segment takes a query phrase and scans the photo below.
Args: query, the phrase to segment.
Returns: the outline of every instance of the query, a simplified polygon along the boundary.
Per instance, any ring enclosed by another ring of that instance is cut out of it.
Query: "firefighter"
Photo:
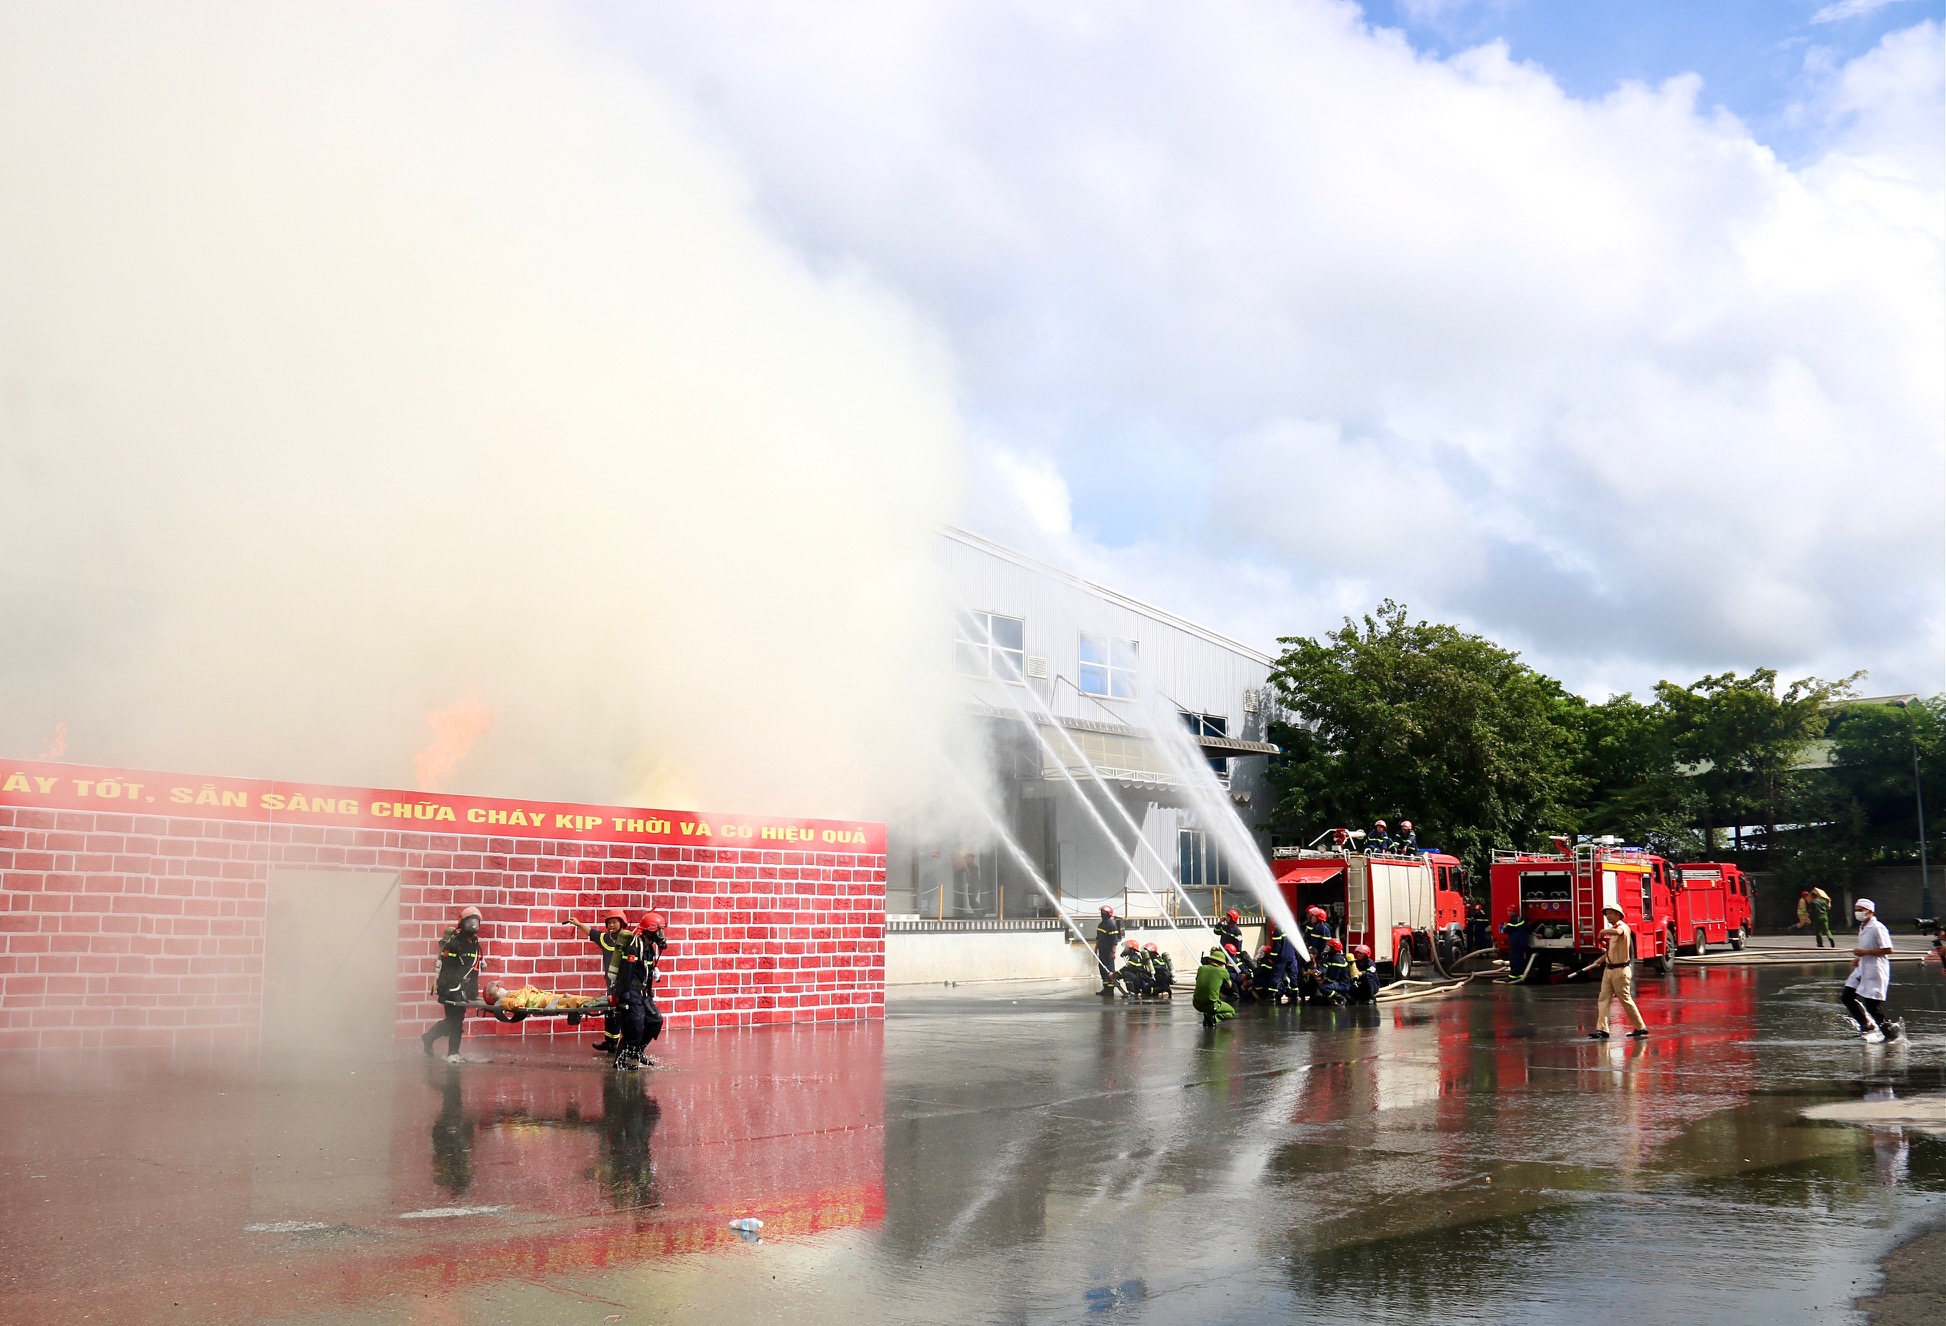
[[[1144,945],[1144,951],[1152,972],[1152,989],[1157,998],[1172,998],[1174,981],[1172,961],[1167,953],[1161,951],[1153,941]]]
[[[1367,839],[1366,846],[1367,855],[1381,855],[1390,854],[1391,842],[1387,823],[1384,819],[1375,820]]]
[[[662,934],[666,921],[660,913],[644,913],[637,931],[620,944],[620,959],[614,998],[618,1013],[620,1047],[615,1059],[617,1069],[634,1070],[653,1065],[654,1060],[647,1055],[647,1046],[659,1036],[665,1022],[654,1001],[653,987],[660,953],[668,945]]]
[[[1517,982],[1525,979],[1530,957],[1531,927],[1525,922],[1517,906],[1509,909],[1508,919],[1501,927],[1501,933],[1507,938],[1509,950],[1509,972],[1512,981]]]
[[[1230,908],[1219,922],[1215,923],[1212,927],[1219,945],[1226,944],[1236,946],[1240,952],[1243,947],[1243,938],[1239,911]]]
[[[1270,942],[1266,947],[1266,956],[1271,966],[1270,974],[1264,984],[1267,991],[1280,1005],[1289,1003],[1292,998],[1301,994],[1303,965],[1295,942],[1270,923]]]
[[[1102,981],[1100,996],[1110,998],[1115,994],[1117,976],[1115,962],[1116,948],[1124,933],[1123,923],[1116,917],[1112,905],[1104,903],[1100,909],[1100,915],[1095,934],[1095,948]]]
[[[443,1018],[422,1034],[422,1046],[426,1057],[433,1057],[435,1043],[442,1038],[448,1039],[448,1062],[461,1063],[460,1049],[467,1003],[478,1003],[482,953],[479,938],[482,916],[478,907],[468,906],[461,911],[454,927],[444,932],[439,943],[439,961],[432,995],[444,1008]]]
[[[1485,905],[1470,898],[1466,904],[1466,952],[1473,952],[1488,948],[1491,944],[1491,923]]]
[[[1859,899],[1854,904],[1854,917],[1860,928],[1854,952],[1854,965],[1841,992],[1841,1001],[1858,1024],[1861,1037],[1869,1043],[1879,1043],[1899,1035],[1900,1023],[1887,1017],[1884,1002],[1889,992],[1890,958],[1895,948],[1889,930],[1876,917],[1875,903],[1869,899]]]
[[[560,923],[576,930],[602,952],[604,982],[611,1004],[611,1010],[604,1018],[604,1034],[593,1046],[597,1053],[616,1054],[620,1047],[620,1018],[613,1008],[620,957],[628,931],[625,914],[618,909],[611,908],[602,915],[603,928],[598,932],[592,924],[578,921],[567,913],[560,913]]]
[[[1222,997],[1230,969],[1226,952],[1220,947],[1211,949],[1199,964],[1192,999],[1192,1007],[1202,1015],[1203,1027],[1213,1027],[1236,1016],[1236,1009]]]
[[[1132,998],[1147,998],[1150,993],[1153,975],[1146,958],[1138,942],[1131,939],[1125,943],[1122,954],[1122,964],[1118,974],[1122,988]]]
[[[1411,820],[1402,820],[1393,843],[1395,850],[1403,855],[1416,855],[1418,851],[1416,832]]]
[[[1325,942],[1332,938],[1334,933],[1327,913],[1324,908],[1314,905],[1306,909],[1305,920],[1300,928],[1307,948],[1315,960]]]
[[[1632,964],[1634,957],[1634,936],[1624,919],[1624,912],[1618,907],[1611,905],[1603,908],[1603,916],[1608,925],[1598,934],[1603,946],[1603,957],[1595,964],[1601,972],[1597,1025],[1591,1039],[1609,1040],[1609,1019],[1612,1002],[1619,999],[1635,1026],[1628,1036],[1638,1039],[1648,1037],[1645,1021],[1632,995]]]
[[[1351,991],[1352,972],[1341,941],[1334,938],[1327,940],[1320,958],[1318,990],[1320,1002],[1343,1004],[1348,1001]]]
[[[1379,979],[1372,951],[1368,945],[1361,944],[1353,946],[1350,959],[1351,977],[1350,1001],[1354,1003],[1374,1003],[1380,986]]]
[[[1837,947],[1831,926],[1831,899],[1820,889],[1814,889],[1809,896],[1808,904],[1815,947]]]

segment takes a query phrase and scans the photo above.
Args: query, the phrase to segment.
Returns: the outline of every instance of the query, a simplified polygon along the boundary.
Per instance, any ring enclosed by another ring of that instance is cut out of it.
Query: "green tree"
[[[1661,703],[1643,703],[1625,692],[1596,705],[1568,695],[1558,707],[1558,719],[1573,739],[1574,810],[1561,827],[1570,831],[1592,835],[1613,835],[1674,859],[1693,858],[1704,845],[1697,825],[1704,807],[1698,788],[1677,772],[1669,713]]]
[[[1438,845],[1466,860],[1480,878],[1495,845],[1524,845],[1563,823],[1574,782],[1575,737],[1559,716],[1567,697],[1558,683],[1522,663],[1516,653],[1451,625],[1410,622],[1405,608],[1387,599],[1370,615],[1317,638],[1286,638],[1272,681],[1293,721],[1277,725],[1272,738],[1285,752],[1271,761],[1270,779],[1278,797],[1274,827],[1281,836],[1306,841],[1332,826],[1362,827],[1375,817],[1414,819],[1422,842]]]
[[[1703,829],[1706,850],[1713,850],[1716,827],[1755,821],[1765,825],[1767,847],[1776,843],[1776,826],[1809,747],[1826,733],[1829,703],[1848,696],[1860,673],[1832,683],[1806,677],[1779,691],[1775,669],[1756,668],[1745,677],[1729,672],[1705,677],[1687,687],[1664,681],[1656,686],[1658,699],[1667,714],[1670,749],[1680,772],[1690,777],[1703,802]]]
[[[1914,778],[1915,753],[1924,785],[1929,840],[1935,841],[1943,791],[1938,758],[1946,744],[1946,697],[1937,696],[1902,707],[1876,704],[1843,706],[1835,713],[1831,728],[1830,768],[1824,776],[1838,805],[1828,837],[1842,837],[1858,862],[1916,860],[1918,836]]]

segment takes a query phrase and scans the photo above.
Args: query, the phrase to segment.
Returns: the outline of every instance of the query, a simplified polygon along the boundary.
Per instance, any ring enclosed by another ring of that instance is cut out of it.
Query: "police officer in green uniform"
[[[1212,1027],[1236,1016],[1236,1009],[1222,998],[1223,987],[1229,978],[1229,964],[1225,950],[1215,947],[1203,959],[1198,968],[1191,1005],[1203,1015],[1203,1026]]]

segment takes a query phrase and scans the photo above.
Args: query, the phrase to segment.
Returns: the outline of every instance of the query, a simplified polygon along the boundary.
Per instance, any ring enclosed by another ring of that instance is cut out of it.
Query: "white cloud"
[[[1869,14],[1894,4],[1905,3],[1907,0],[1836,0],[1814,12],[1809,20],[1813,24],[1826,24]]]
[[[1211,7],[931,3],[810,11],[771,5],[662,6],[643,19],[637,54],[680,87],[708,86],[697,113],[749,165],[767,215],[823,260],[863,264],[932,311],[953,335],[967,410],[982,434],[1060,466],[1080,541],[1097,540],[1095,573],[1151,598],[1156,567],[1209,571],[1175,606],[1244,633],[1327,626],[1344,603],[1388,594],[1526,645],[1570,679],[1686,675],[1727,666],[1877,672],[1878,684],[1941,684],[1942,257],[1937,24],[1914,27],[1837,73],[1818,108],[1830,149],[1803,168],[1781,162],[1732,117],[1701,109],[1694,77],[1580,101],[1496,44],[1433,60],[1340,2],[1263,3]]]

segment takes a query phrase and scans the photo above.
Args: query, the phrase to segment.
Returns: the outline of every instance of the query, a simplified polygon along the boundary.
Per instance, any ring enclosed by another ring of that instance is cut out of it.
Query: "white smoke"
[[[948,636],[928,549],[957,481],[959,438],[945,360],[928,329],[856,272],[808,270],[753,219],[745,182],[699,142],[668,98],[591,39],[520,5],[0,5],[0,429],[0,518],[10,550],[0,593],[0,750],[31,755],[65,721],[71,759],[390,785],[408,782],[430,711],[477,698],[494,716],[451,779],[459,790],[845,815],[882,810],[940,743],[935,646]]]

